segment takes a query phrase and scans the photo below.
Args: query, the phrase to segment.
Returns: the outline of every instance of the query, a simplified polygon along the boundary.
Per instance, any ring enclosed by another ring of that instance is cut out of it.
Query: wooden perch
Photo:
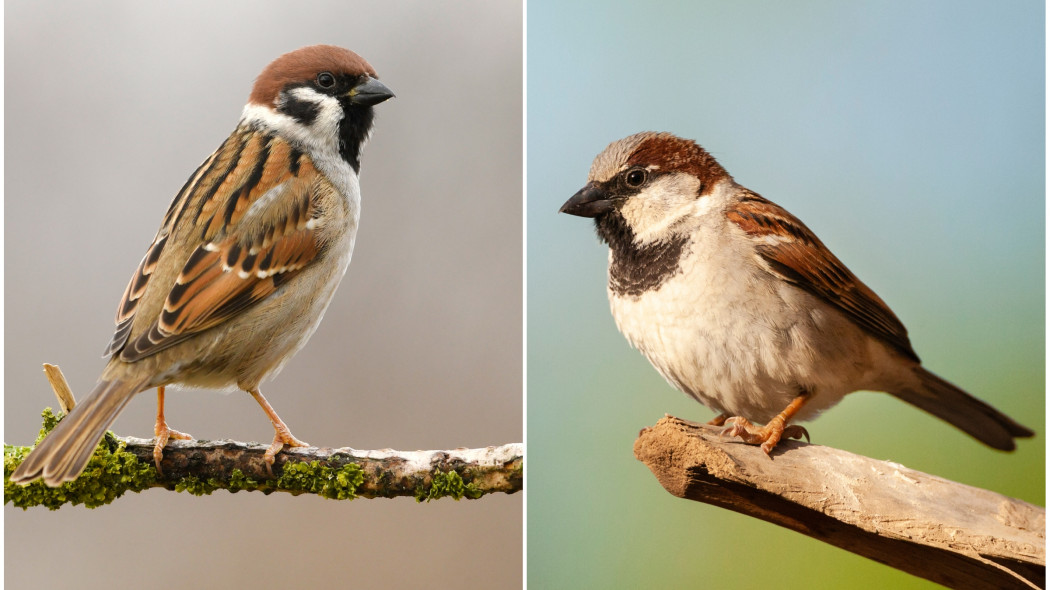
[[[53,489],[37,481],[21,487],[6,480],[30,449],[5,445],[5,502],[23,508],[40,505],[55,509],[69,502],[93,507],[108,503],[125,492],[157,487],[206,495],[217,489],[318,494],[328,498],[343,499],[409,496],[421,501],[443,497],[472,498],[495,492],[513,493],[523,489],[523,446],[520,442],[485,448],[411,452],[388,450],[366,451],[347,448],[287,447],[278,454],[271,470],[263,460],[268,445],[233,441],[171,440],[164,449],[161,474],[154,467],[153,440],[107,435],[83,474],[74,481]],[[45,364],[45,372],[63,408],[68,412],[76,403],[58,367]],[[46,409],[45,428],[53,428],[56,418]]]
[[[667,491],[678,497],[708,503],[768,521],[949,587],[973,589],[1045,588],[1045,509],[1012,498],[912,470],[895,463],[876,460],[832,448],[792,441],[781,441],[770,459],[757,447],[717,435],[720,429],[667,416],[641,432],[634,446],[635,457],[647,465]]]

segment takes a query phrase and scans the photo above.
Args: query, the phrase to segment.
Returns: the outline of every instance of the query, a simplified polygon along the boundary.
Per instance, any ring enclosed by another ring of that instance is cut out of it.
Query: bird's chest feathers
[[[714,253],[708,244],[693,242],[683,246],[683,253],[676,259],[673,272],[665,273],[665,279],[655,287],[636,294],[618,289],[614,273],[615,264],[610,266],[609,296],[613,315],[619,328],[633,345],[651,358],[660,357],[667,362],[710,363],[711,359],[702,359],[710,351],[720,358],[726,351],[734,356],[741,354],[727,348],[746,348],[737,341],[748,339],[747,334],[764,328],[758,324],[754,307],[761,295],[754,290],[754,284],[744,276],[748,271],[727,263],[725,253]]]
[[[718,399],[738,391],[757,391],[773,387],[770,376],[780,374],[785,364],[795,362],[793,334],[800,327],[773,322],[788,315],[779,311],[790,305],[780,294],[769,290],[757,274],[762,271],[735,254],[731,245],[692,241],[680,260],[678,271],[658,287],[636,296],[614,292],[611,282],[609,292],[612,312],[618,327],[632,345],[639,349],[666,379],[678,388],[712,407],[725,408],[730,400]]]

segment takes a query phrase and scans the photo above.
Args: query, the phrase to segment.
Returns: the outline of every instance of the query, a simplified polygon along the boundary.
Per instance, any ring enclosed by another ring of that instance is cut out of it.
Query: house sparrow
[[[244,390],[252,395],[271,419],[276,435],[264,458],[270,466],[283,445],[307,446],[295,438],[259,392],[259,383],[274,374],[304,345],[318,325],[351,259],[360,210],[360,155],[373,127],[373,106],[394,96],[362,57],[338,46],[314,45],[282,55],[267,66],[258,77],[235,130],[192,175],[173,200],[154,239],[130,281],[117,310],[115,333],[105,353],[110,358],[95,389],[32,451],[10,477],[11,482],[24,483],[40,478],[51,487],[76,478],[83,470],[103,434],[134,395],[146,389],[159,388],[154,457],[158,467],[168,438],[191,438],[167,427],[163,412],[165,385]]]
[[[715,159],[695,142],[666,133],[642,132],[612,143],[593,162],[586,185],[561,207],[560,212],[594,218],[598,235],[609,247],[608,293],[613,316],[620,331],[672,385],[719,413],[711,423],[769,453],[783,436],[809,435],[790,421],[811,419],[855,390],[885,391],[950,423],[989,446],[1003,450],[1015,449],[1014,437],[1031,437],[1034,433],[997,410],[923,368],[900,321],[873,291],[854,276],[803,223],[779,206],[738,184]]]

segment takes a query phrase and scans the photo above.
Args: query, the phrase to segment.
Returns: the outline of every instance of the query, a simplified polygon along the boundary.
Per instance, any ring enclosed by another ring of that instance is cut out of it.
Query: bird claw
[[[154,462],[159,475],[163,476],[161,465],[163,457],[163,450],[170,439],[183,440],[193,440],[193,436],[173,429],[169,428],[165,422],[158,422],[155,426],[155,442],[153,452]]]
[[[282,450],[285,445],[292,447],[307,447],[312,446],[307,443],[295,438],[286,427],[282,428],[275,426],[275,436],[271,445],[264,454],[264,461],[269,474],[273,475],[272,467],[275,461],[275,456]]]
[[[799,425],[790,425],[785,428],[782,435],[782,438],[800,439],[805,437],[806,441],[810,443],[810,436],[807,430],[803,427]]]
[[[744,417],[729,417],[724,421],[725,427],[719,433],[720,438],[724,436],[738,437],[744,442],[750,444],[758,444],[764,453],[768,456],[782,438],[790,438],[799,439],[804,436],[808,442],[810,440],[808,432],[804,427],[797,425],[784,426],[781,420],[774,419],[763,427],[757,427]]]

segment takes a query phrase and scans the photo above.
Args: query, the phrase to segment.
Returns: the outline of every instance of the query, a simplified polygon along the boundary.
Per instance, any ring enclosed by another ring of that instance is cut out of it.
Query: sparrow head
[[[372,107],[394,96],[393,92],[378,80],[374,68],[359,55],[346,49],[330,45],[315,45],[302,48],[280,56],[266,67],[256,80],[242,119],[269,127],[291,140],[300,142],[319,150],[334,149],[358,171],[360,150],[371,132],[374,116]]]
[[[613,233],[629,232],[631,240],[643,243],[667,237],[681,220],[694,213],[720,181],[733,181],[723,167],[706,151],[692,140],[683,139],[668,133],[642,132],[614,142],[595,158],[588,177],[588,183],[560,208],[560,212],[596,219],[599,235],[607,242],[614,238]]]

